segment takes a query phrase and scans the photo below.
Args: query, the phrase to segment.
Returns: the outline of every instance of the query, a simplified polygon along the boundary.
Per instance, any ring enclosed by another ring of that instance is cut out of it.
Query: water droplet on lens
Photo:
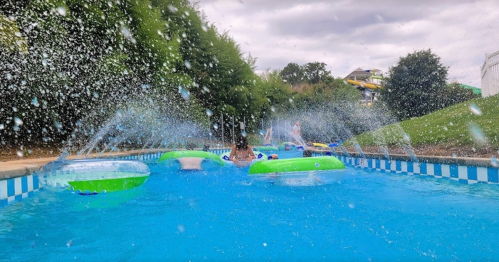
[[[473,104],[471,104],[470,107],[471,112],[476,115],[482,115],[482,113],[480,109],[477,105]]]
[[[475,142],[482,145],[487,143],[487,137],[479,126],[473,123],[472,122],[469,126],[469,130],[473,139],[475,140]]]
[[[126,39],[130,41],[135,44],[136,42],[136,41],[132,35],[131,30],[126,27],[123,26],[121,29],[121,32],[122,34],[125,38]]]
[[[494,156],[492,156],[491,159],[491,165],[495,167],[498,167],[499,165],[497,158]]]
[[[375,15],[376,21],[380,22],[384,22],[384,19],[381,15],[377,14]]]
[[[23,121],[17,117],[15,117],[14,120],[15,124],[20,126],[21,125],[23,124]]]
[[[173,13],[175,13],[179,10],[177,8],[171,5],[168,5],[168,9]]]
[[[57,13],[62,16],[66,16],[67,12],[66,8],[62,6],[61,6],[57,8]]]
[[[35,106],[38,107],[39,105],[37,98],[34,98],[31,103]]]
[[[190,96],[190,92],[188,90],[184,89],[182,89],[181,92],[181,94],[184,99],[185,100],[189,100]]]

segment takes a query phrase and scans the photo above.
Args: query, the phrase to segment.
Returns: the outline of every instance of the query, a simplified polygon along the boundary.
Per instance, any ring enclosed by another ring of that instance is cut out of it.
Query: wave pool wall
[[[450,179],[465,184],[483,183],[494,184],[499,184],[499,169],[492,166],[490,159],[475,159],[432,157],[420,157],[418,162],[412,162],[409,157],[398,155],[389,160],[380,155],[366,155],[366,158],[352,154],[350,156],[340,155],[338,157],[345,165],[350,166],[383,172],[399,173],[411,175],[421,175],[432,176],[436,178]],[[37,175],[32,173],[17,177],[2,179],[0,181],[0,207],[4,206],[14,201],[18,201],[31,196],[42,187]],[[138,160],[146,162],[157,160],[165,152],[153,152],[155,153],[136,154],[126,156],[106,157],[111,158],[127,160]],[[230,151],[230,149],[213,149],[208,151],[219,155]],[[324,153],[313,153],[312,156],[320,156]]]

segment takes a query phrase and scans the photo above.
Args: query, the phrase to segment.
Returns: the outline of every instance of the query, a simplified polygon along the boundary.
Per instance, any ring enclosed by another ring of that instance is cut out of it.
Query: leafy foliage
[[[442,93],[446,87],[447,68],[441,64],[440,58],[429,50],[422,50],[409,54],[405,57],[399,59],[397,65],[389,69],[389,76],[383,83],[384,89],[381,90],[381,98],[394,114],[400,119],[405,119],[424,115],[442,108],[447,105],[441,99]]]
[[[281,72],[281,78],[292,85],[303,83],[316,84],[321,83],[328,83],[334,80],[332,76],[331,77],[331,72],[326,69],[327,64],[320,62],[310,62],[302,66],[295,63],[289,63]]]
[[[303,68],[299,65],[295,63],[288,63],[288,65],[282,69],[280,73],[283,80],[292,85],[299,84],[297,83],[302,83],[304,79],[304,73]]]
[[[251,119],[260,118],[267,102],[258,78],[236,44],[227,33],[221,34],[200,15],[196,5],[184,0],[144,0],[122,1],[86,0],[25,0],[21,1],[5,0],[0,5],[0,18],[2,25],[0,48],[0,135],[2,144],[21,145],[28,143],[59,143],[73,136],[83,119],[98,129],[103,120],[120,108],[126,108],[129,101],[148,100],[157,107],[166,102],[186,111],[185,116],[194,118],[207,124],[217,120],[208,118],[205,112],[210,109],[214,117],[222,114]],[[246,123],[249,128],[256,126],[256,121]]]

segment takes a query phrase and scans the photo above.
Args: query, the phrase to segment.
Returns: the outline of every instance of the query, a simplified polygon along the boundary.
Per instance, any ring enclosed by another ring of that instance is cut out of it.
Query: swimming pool
[[[181,171],[150,163],[151,175],[143,186],[127,191],[85,196],[65,191],[41,190],[32,197],[5,207],[0,211],[0,261],[112,260],[117,261],[214,261],[233,260],[250,261],[273,260],[281,261],[382,260],[493,260],[499,257],[495,242],[499,229],[499,190],[496,185],[484,184],[467,185],[452,181],[428,177],[372,172],[348,166],[339,180],[329,183],[310,185],[289,184],[250,178],[247,173],[248,168],[225,167],[216,172]],[[300,152],[279,152],[280,158],[299,156]]]

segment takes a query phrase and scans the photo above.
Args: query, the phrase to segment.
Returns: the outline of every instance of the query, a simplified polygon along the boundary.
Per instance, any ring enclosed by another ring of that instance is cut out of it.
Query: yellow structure
[[[373,89],[381,89],[384,88],[380,85],[379,85],[372,83],[368,83],[354,80],[348,79],[347,78],[347,83],[354,85],[355,85],[366,88]]]
[[[381,84],[383,80],[383,74],[381,70],[375,69],[366,70],[358,68],[344,78],[347,83],[352,85],[361,91],[362,97],[360,101],[362,105],[366,105],[369,106],[377,100],[378,91],[383,88]]]

